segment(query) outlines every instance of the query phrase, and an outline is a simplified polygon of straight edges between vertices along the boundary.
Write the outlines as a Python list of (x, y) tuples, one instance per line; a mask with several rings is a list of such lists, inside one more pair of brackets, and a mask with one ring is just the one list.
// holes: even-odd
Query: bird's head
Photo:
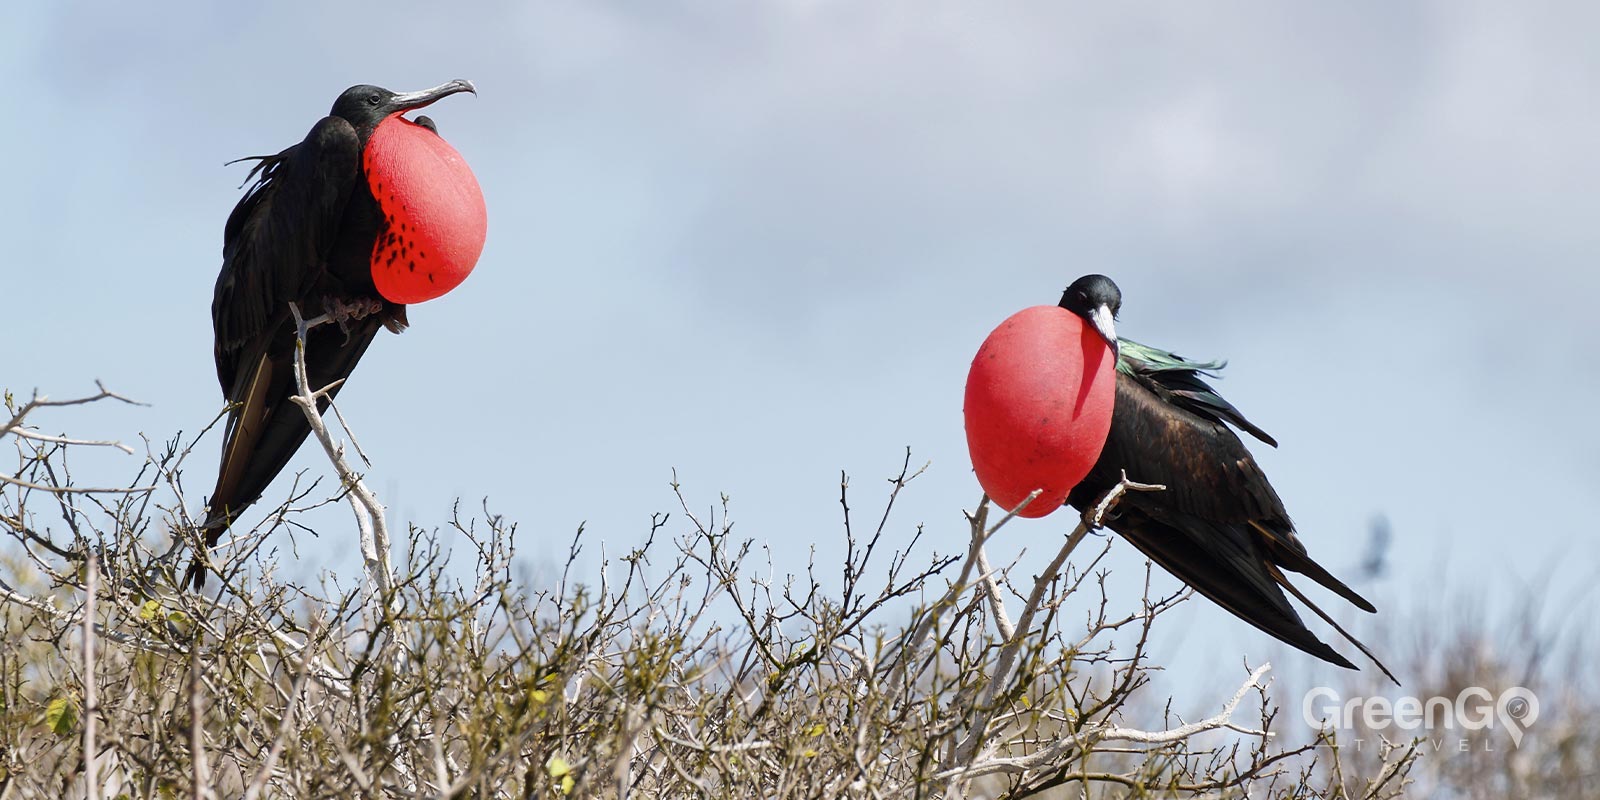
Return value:
[(1115, 353), (1120, 351), (1114, 325), (1115, 318), (1120, 310), (1121, 294), (1116, 284), (1108, 277), (1098, 274), (1090, 274), (1082, 277), (1073, 282), (1065, 291), (1058, 305), (1083, 319), (1105, 340)]
[(476, 94), (475, 87), (470, 81), (458, 79), (432, 88), (414, 92), (396, 93), (380, 87), (369, 85), (357, 85), (345, 90), (334, 103), (330, 114), (344, 119), (364, 134), (369, 134), (385, 119), (394, 114), (425, 107), (442, 98), (460, 92), (470, 92)]

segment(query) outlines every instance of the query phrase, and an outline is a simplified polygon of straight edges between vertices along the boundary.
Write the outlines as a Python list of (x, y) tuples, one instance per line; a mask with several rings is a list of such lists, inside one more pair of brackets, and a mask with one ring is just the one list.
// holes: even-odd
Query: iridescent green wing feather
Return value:
[(1244, 417), (1241, 412), (1201, 378), (1220, 379), (1219, 371), (1227, 365), (1225, 360), (1193, 361), (1173, 353), (1119, 337), (1118, 371), (1139, 380), (1171, 402), (1195, 414), (1214, 421), (1231, 424), (1269, 445), (1277, 447), (1276, 440)]

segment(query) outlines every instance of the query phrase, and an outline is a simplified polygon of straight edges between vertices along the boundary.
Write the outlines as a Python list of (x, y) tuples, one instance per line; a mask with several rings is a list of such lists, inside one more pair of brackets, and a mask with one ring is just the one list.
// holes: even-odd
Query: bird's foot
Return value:
[(1083, 511), (1080, 516), (1081, 525), (1087, 530), (1092, 531), (1098, 530), (1104, 527), (1105, 520), (1108, 515), (1107, 510), (1098, 504)]
[(336, 322), (348, 341), (352, 332), (349, 322), (358, 321), (382, 311), (383, 305), (381, 301), (370, 297), (356, 297), (347, 302), (333, 296), (329, 296), (324, 299), (325, 314), (328, 318)]
[(383, 303), (375, 298), (367, 297), (356, 297), (347, 302), (337, 297), (330, 296), (324, 299), (324, 305), (327, 315), (343, 327), (350, 321), (359, 321), (370, 315), (378, 313), (383, 309)]

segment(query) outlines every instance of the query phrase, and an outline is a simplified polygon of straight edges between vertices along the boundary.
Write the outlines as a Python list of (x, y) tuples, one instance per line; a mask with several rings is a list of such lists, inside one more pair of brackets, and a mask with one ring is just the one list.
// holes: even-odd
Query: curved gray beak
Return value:
[(475, 86), (469, 80), (457, 79), (438, 86), (420, 91), (396, 94), (390, 102), (391, 106), (399, 110), (411, 110), (421, 108), (431, 104), (442, 98), (456, 93), (465, 92), (476, 94)]

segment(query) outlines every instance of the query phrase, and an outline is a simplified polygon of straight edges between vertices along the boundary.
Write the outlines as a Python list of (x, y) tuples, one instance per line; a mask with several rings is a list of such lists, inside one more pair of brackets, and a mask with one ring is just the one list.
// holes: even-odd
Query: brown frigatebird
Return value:
[[(312, 390), (336, 384), (349, 375), (381, 327), (397, 333), (407, 327), (406, 304), (447, 292), (471, 270), (482, 247), (485, 221), (482, 197), (475, 180), (426, 116), (412, 122), (401, 115), (458, 92), (476, 92), (470, 81), (455, 80), (427, 90), (400, 94), (376, 86), (360, 85), (346, 89), (302, 141), (274, 155), (257, 157), (249, 178), (255, 180), (229, 216), (224, 231), (223, 261), (212, 303), (217, 375), (229, 408), (218, 476), (201, 529), (208, 549), (275, 478), (310, 433), (303, 411), (289, 400), (295, 389), (293, 362), (297, 327), (290, 310), (293, 303), (306, 320), (325, 315), (336, 322), (309, 330), (304, 361)], [(203, 554), (197, 554), (185, 580), (204, 585)], [(335, 385), (318, 409), (325, 410)]]
[(1372, 653), (1286, 579), (1285, 570), (1304, 575), (1365, 611), (1376, 612), (1373, 605), (1309, 557), (1280, 498), (1231, 425), (1276, 448), (1278, 442), (1246, 418), (1207, 383), (1226, 363), (1193, 361), (1116, 336), (1113, 321), (1121, 307), (1121, 292), (1112, 280), (1102, 275), (1088, 275), (1069, 285), (1059, 305), (1090, 323), (1118, 355), (1115, 402), (1109, 434), (1091, 472), (1068, 494), (1068, 505), (1086, 512), (1125, 476), (1132, 481), (1165, 485), (1165, 491), (1126, 493), (1104, 523), (1165, 569), (1236, 616), (1289, 645), (1338, 666), (1354, 669), (1354, 665), (1308, 630), (1283, 592), (1288, 591), (1357, 647), (1393, 680), (1393, 676)]

